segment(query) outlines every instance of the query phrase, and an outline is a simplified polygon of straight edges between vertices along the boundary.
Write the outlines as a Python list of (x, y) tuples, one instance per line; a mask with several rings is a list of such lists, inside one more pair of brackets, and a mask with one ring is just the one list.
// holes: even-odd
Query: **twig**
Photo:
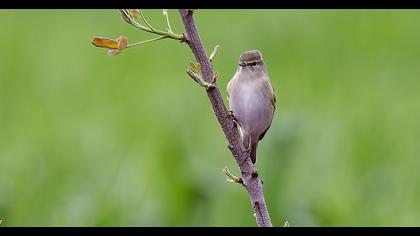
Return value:
[(215, 48), (214, 48), (212, 53), (211, 54), (209, 58), (210, 62), (213, 62), (214, 58), (217, 54), (219, 50), (220, 46), (218, 45), (216, 45)]
[(223, 173), (224, 172), (226, 176), (228, 181), (234, 183), (235, 183), (235, 182), (240, 184), (244, 186), (243, 181), (243, 179), (232, 174), (229, 170), (227, 166), (226, 165), (223, 169)]
[[(141, 10), (139, 10), (139, 15), (144, 23), (147, 25), (145, 26), (137, 22), (135, 18), (131, 15), (128, 9), (120, 9), (119, 11), (121, 15), (122, 18), (129, 24), (143, 31), (163, 36), (167, 36), (164, 38), (170, 38), (174, 39), (179, 40), (182, 42), (186, 40), (183, 35), (179, 35), (172, 32), (169, 28), (167, 32), (160, 30), (158, 30), (152, 27), (145, 18)], [(167, 22), (168, 21), (170, 19), (166, 18)], [(169, 21), (168, 24), (169, 26)]]
[(210, 59), (207, 55), (195, 25), (193, 17), (193, 10), (179, 9), (179, 12), (182, 18), (188, 40), (185, 41), (191, 49), (197, 61), (201, 68), (201, 72), (204, 82), (215, 84), (214, 88), (206, 90), (208, 96), (217, 119), (223, 131), (228, 142), (228, 145), (242, 173), (242, 182), (246, 189), (251, 202), (256, 220), (258, 226), (268, 227), (272, 225), (266, 205), (261, 181), (258, 175), (255, 175), (255, 169), (249, 157), (249, 153), (245, 149), (240, 138), (238, 131), (235, 127), (233, 122), (234, 122), (225, 106), (220, 92), (214, 80), (214, 74)]
[(163, 9), (163, 13), (166, 18), (167, 25), (169, 33), (170, 32), (172, 32), (172, 29), (170, 24), (169, 17), (167, 9)]
[(167, 38), (167, 36), (161, 36), (159, 37), (158, 37), (151, 39), (139, 42), (138, 42), (131, 44), (127, 45), (127, 49), (128, 48), (144, 44), (160, 40)]

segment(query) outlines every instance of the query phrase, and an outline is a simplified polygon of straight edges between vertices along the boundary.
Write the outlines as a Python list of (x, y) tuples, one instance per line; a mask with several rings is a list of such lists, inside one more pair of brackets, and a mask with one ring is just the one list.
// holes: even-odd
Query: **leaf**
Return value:
[(108, 49), (107, 53), (109, 56), (113, 56), (118, 54), (128, 46), (128, 40), (125, 36), (121, 36), (115, 40), (101, 37), (94, 37), (92, 41), (92, 44), (98, 47), (106, 48)]
[(114, 56), (120, 53), (121, 51), (117, 49), (110, 49), (107, 51), (107, 55), (110, 56)]
[(119, 44), (117, 40), (105, 38), (103, 37), (94, 37), (92, 41), (92, 44), (98, 47), (106, 48), (111, 49), (117, 49)]
[(128, 39), (124, 36), (121, 36), (117, 39), (118, 43), (118, 49), (121, 50), (125, 49), (127, 47), (128, 43)]
[(135, 19), (139, 18), (141, 13), (140, 14), (140, 9), (129, 9), (130, 16), (134, 19)]

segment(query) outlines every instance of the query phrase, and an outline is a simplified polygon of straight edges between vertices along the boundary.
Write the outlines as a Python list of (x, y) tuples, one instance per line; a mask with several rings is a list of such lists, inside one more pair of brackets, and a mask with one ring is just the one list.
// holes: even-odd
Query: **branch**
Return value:
[[(228, 142), (228, 146), (241, 171), (242, 177), (236, 177), (225, 167), (224, 171), (229, 181), (238, 183), (245, 187), (248, 193), (251, 204), (254, 210), (254, 214), (258, 226), (272, 226), (268, 211), (265, 202), (262, 184), (254, 165), (251, 161), (250, 154), (244, 147), (236, 126), (235, 120), (231, 113), (227, 111), (217, 84), (218, 74), (213, 71), (212, 62), (218, 51), (219, 45), (215, 47), (210, 57), (207, 56), (194, 23), (193, 14), (194, 10), (178, 9), (182, 18), (186, 34), (177, 34), (173, 33), (170, 25), (167, 9), (163, 9), (163, 13), (166, 18), (168, 28), (166, 32), (154, 28), (145, 18), (140, 9), (120, 9), (121, 17), (129, 24), (143, 31), (159, 35), (159, 37), (135, 43), (128, 44), (128, 40), (124, 35), (116, 39), (111, 39), (100, 37), (93, 37), (92, 44), (98, 47), (107, 48), (110, 56), (117, 55), (124, 49), (168, 38), (174, 39), (188, 44), (192, 51), (198, 63), (191, 62), (189, 67), (187, 73), (193, 80), (206, 89), (212, 108)], [(136, 20), (139, 16), (146, 26), (140, 24)]]
[(206, 90), (208, 96), (214, 112), (228, 142), (228, 146), (234, 157), (241, 171), (242, 177), (242, 183), (248, 193), (250, 201), (254, 210), (254, 214), (258, 226), (267, 227), (272, 226), (268, 211), (265, 202), (262, 183), (249, 157), (249, 153), (245, 149), (242, 143), (240, 136), (232, 118), (225, 106), (219, 89), (215, 80), (214, 81), (215, 76), (210, 59), (207, 55), (195, 25), (193, 17), (193, 10), (179, 9), (180, 14), (185, 28), (187, 40), (185, 41), (191, 49), (197, 61), (201, 68), (201, 74), (205, 83), (214, 84), (214, 88)]

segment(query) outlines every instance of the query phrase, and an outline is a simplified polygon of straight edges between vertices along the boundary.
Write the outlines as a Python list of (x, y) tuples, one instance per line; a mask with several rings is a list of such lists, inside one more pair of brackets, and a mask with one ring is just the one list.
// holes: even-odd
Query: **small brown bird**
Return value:
[(252, 50), (241, 53), (238, 68), (233, 78), (229, 81), (227, 88), (229, 106), (238, 126), (242, 141), (245, 147), (250, 153), (251, 160), (255, 165), (256, 161), (256, 152), (258, 143), (264, 136), (271, 124), (275, 109), (276, 101), (275, 91), (271, 84), (266, 67), (263, 60), (261, 52), (257, 50)]

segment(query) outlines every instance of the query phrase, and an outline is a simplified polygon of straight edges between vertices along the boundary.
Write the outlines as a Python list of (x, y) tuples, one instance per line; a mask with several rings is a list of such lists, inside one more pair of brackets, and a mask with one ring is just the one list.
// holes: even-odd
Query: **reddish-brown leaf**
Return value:
[(108, 48), (109, 49), (118, 49), (119, 47), (119, 42), (116, 40), (100, 37), (94, 37), (92, 41), (92, 44), (98, 47)]

